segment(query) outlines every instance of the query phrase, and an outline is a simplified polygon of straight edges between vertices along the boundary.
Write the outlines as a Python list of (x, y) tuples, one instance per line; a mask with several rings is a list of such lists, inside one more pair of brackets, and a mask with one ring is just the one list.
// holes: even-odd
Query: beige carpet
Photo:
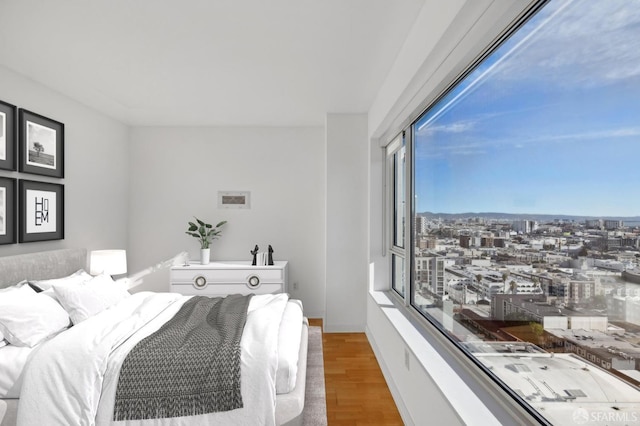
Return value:
[(306, 426), (327, 426), (326, 400), (324, 374), (322, 335), (321, 327), (313, 326), (309, 328), (309, 340), (307, 366), (307, 373), (305, 399), (305, 406), (303, 411), (304, 419), (303, 424)]

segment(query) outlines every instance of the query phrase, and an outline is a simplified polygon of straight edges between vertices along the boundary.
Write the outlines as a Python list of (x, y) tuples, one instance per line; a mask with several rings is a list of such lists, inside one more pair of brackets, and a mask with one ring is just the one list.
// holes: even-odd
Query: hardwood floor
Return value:
[[(364, 333), (323, 333), (323, 344), (328, 426), (339, 425), (402, 425), (403, 423), (370, 345)], [(310, 319), (310, 325), (322, 326), (322, 319)]]

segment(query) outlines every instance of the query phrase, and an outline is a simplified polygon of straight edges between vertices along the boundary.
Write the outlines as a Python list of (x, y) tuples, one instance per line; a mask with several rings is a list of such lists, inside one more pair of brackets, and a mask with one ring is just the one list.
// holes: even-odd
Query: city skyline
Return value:
[[(447, 213), (462, 212), (506, 212), (525, 215), (543, 214), (597, 217), (640, 217), (640, 199), (634, 196), (640, 183), (640, 176), (634, 163), (640, 154), (640, 52), (632, 45), (640, 25), (640, 1), (586, 2), (582, 1), (552, 2), (526, 24), (528, 30), (518, 32), (453, 91), (415, 124), (416, 210)], [(593, 38), (594, 24), (598, 27), (599, 37)]]
[(468, 218), (480, 217), (488, 219), (503, 220), (517, 220), (521, 219), (538, 220), (596, 220), (600, 219), (605, 220), (627, 220), (633, 222), (640, 222), (640, 215), (632, 216), (606, 216), (584, 215), (569, 215), (561, 213), (527, 213), (495, 212), (468, 211), (454, 212), (438, 212), (425, 211), (421, 212), (417, 212), (417, 215), (430, 216), (434, 217), (443, 216), (460, 217), (470, 219)]

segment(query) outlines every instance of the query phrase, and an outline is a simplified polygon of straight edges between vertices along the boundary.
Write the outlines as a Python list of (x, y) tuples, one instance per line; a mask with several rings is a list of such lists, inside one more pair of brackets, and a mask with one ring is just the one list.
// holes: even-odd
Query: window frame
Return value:
[[(415, 274), (415, 246), (414, 241), (416, 205), (414, 195), (415, 186), (414, 163), (415, 152), (414, 133), (416, 123), (453, 90), (486, 59), (551, 0), (536, 0), (491, 43), (456, 76), (427, 104), (410, 115), (399, 135), (395, 137), (386, 145), (387, 161), (383, 162), (384, 174), (386, 176), (385, 207), (389, 213), (384, 221), (390, 243), (387, 251), (389, 255), (389, 294), (394, 302), (412, 322), (419, 327), (419, 332), (428, 340), (427, 335), (436, 338), (458, 362), (465, 366), (475, 380), (480, 383), (508, 407), (508, 411), (528, 414), (539, 424), (548, 425), (552, 424), (466, 349), (453, 339), (443, 325), (436, 319), (422, 312), (414, 306), (413, 293)], [(394, 203), (395, 175), (393, 167), (393, 157), (389, 155), (389, 149), (396, 141), (398, 137), (402, 137), (406, 151), (405, 156), (405, 247), (401, 249), (393, 244), (394, 240), (395, 225), (393, 215)], [(405, 274), (405, 292), (401, 295), (394, 287), (394, 255), (404, 256)], [(503, 397), (505, 393), (512, 399), (504, 401)]]

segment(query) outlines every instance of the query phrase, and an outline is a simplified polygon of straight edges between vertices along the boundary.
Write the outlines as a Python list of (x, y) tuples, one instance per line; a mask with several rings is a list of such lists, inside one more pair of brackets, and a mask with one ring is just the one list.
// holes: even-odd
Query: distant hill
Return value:
[(619, 220), (625, 222), (640, 222), (640, 216), (625, 217), (613, 216), (583, 216), (552, 214), (518, 214), (494, 212), (476, 212), (454, 213), (442, 213), (422, 212), (417, 215), (432, 219), (438, 218), (451, 220), (460, 219), (478, 218), (491, 219), (514, 220), (534, 220), (540, 222), (550, 222), (557, 220), (583, 222), (586, 220), (603, 219), (608, 220)]

